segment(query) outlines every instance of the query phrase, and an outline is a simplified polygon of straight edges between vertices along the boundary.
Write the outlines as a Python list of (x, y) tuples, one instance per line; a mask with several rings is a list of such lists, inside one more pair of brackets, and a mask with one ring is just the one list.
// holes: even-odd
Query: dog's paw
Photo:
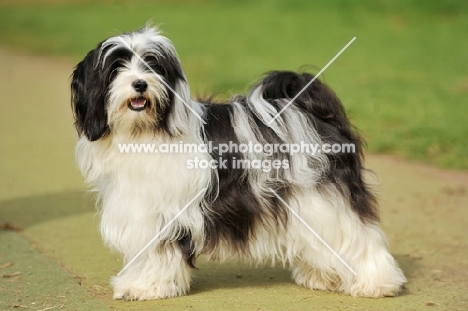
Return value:
[(293, 278), (297, 284), (313, 290), (338, 291), (341, 285), (341, 281), (337, 275), (323, 273), (319, 270), (308, 266), (303, 264), (297, 264), (293, 271)]
[(130, 301), (141, 300), (139, 301), (150, 300), (161, 299), (167, 297), (162, 297), (157, 289), (150, 288), (148, 289), (126, 288), (114, 288), (113, 299), (119, 300)]
[(372, 275), (374, 277), (369, 277), (370, 275), (364, 278), (360, 278), (359, 272), (356, 282), (349, 287), (349, 294), (353, 296), (368, 297), (372, 298), (385, 297), (389, 297), (396, 296), (403, 288), (403, 286), (406, 281), (406, 279), (400, 269), (395, 267), (392, 271), (385, 271), (388, 273), (383, 273)]
[(187, 294), (189, 287), (179, 286), (174, 282), (166, 282), (150, 281), (146, 278), (129, 280), (128, 275), (124, 276), (114, 277), (111, 282), (114, 289), (113, 299), (129, 301), (141, 300), (139, 301), (148, 300), (162, 299), (166, 298), (180, 296)]
[(372, 286), (360, 284), (354, 284), (350, 289), (349, 294), (353, 296), (365, 297), (372, 298), (387, 297), (391, 297), (395, 296), (402, 290), (402, 286), (397, 284), (392, 284), (394, 285), (389, 284), (378, 286)]

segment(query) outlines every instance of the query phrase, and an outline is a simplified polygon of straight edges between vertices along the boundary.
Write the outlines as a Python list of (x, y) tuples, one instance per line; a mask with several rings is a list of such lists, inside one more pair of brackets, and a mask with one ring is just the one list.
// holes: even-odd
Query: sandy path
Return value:
[[(0, 224), (7, 221), (23, 228), (20, 233), (0, 231), (0, 273), (15, 273), (15, 267), (25, 269), (37, 264), (37, 273), (22, 272), (17, 279), (0, 278), (0, 309), (12, 308), (16, 304), (41, 309), (63, 305), (65, 309), (97, 310), (105, 304), (117, 309), (217, 310), (221, 307), (227, 310), (305, 310), (309, 309), (406, 310), (438, 309), (445, 310), (468, 310), (468, 174), (441, 170), (396, 159), (389, 156), (369, 156), (367, 162), (369, 167), (378, 174), (381, 185), (379, 189), (383, 226), (388, 236), (391, 249), (409, 279), (405, 292), (400, 297), (383, 299), (357, 299), (332, 293), (314, 292), (299, 287), (291, 283), (287, 270), (261, 267), (257, 269), (232, 263), (210, 265), (201, 260), (191, 296), (143, 304), (115, 302), (110, 300), (109, 276), (116, 273), (121, 265), (119, 259), (102, 246), (97, 231), (92, 203), (83, 196), (83, 182), (73, 162), (73, 148), (76, 137), (71, 124), (68, 83), (73, 64), (67, 61), (15, 53), (0, 48), (0, 149)], [(69, 286), (66, 294), (55, 295), (40, 286), (31, 287), (31, 281), (41, 285), (41, 277), (51, 288)], [(13, 267), (1, 268), (5, 262), (14, 262)], [(31, 261), (37, 254), (41, 259)], [(95, 300), (98, 305), (87, 305)]]

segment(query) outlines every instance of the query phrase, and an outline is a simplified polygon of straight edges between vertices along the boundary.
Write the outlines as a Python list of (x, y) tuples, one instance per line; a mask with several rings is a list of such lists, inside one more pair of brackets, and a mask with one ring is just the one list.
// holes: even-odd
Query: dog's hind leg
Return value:
[(386, 239), (377, 224), (361, 220), (358, 216), (348, 205), (345, 198), (339, 195), (333, 196), (323, 196), (318, 193), (310, 193), (291, 200), (291, 208), (296, 211), (298, 215), (322, 240), (318, 238), (295, 216), (291, 215), (291, 227), (295, 230), (289, 230), (291, 245), (296, 245), (296, 256), (292, 263), (293, 277), (297, 283), (312, 289), (328, 290), (346, 293), (353, 296), (374, 297), (393, 296), (400, 291), (403, 284), (406, 280), (394, 259), (388, 251)]

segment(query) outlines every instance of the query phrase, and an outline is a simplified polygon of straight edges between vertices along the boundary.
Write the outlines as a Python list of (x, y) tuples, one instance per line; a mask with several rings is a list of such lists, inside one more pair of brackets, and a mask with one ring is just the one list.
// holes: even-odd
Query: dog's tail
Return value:
[(356, 136), (345, 113), (343, 106), (338, 98), (333, 91), (313, 75), (308, 73), (298, 73), (290, 71), (274, 71), (266, 75), (260, 84), (263, 91), (262, 97), (269, 102), (284, 98), (288, 102), (294, 98), (294, 100), (291, 104), (314, 117), (314, 119), (318, 119), (330, 124), (337, 128), (340, 132), (351, 140)]
[(298, 73), (290, 71), (276, 71), (268, 73), (257, 87), (261, 92), (261, 97), (273, 106), (278, 113), (288, 104), (293, 107), (288, 107), (283, 111), (292, 108), (304, 114), (320, 137), (323, 144), (338, 144), (352, 147), (346, 152), (333, 152), (327, 153), (329, 168), (323, 177), (325, 182), (334, 183), (344, 196), (348, 197), (354, 211), (358, 213), (361, 219), (367, 221), (378, 221), (378, 216), (376, 199), (363, 179), (363, 150), (364, 142), (361, 138), (356, 128), (352, 125), (347, 116), (340, 100), (330, 88), (312, 75), (307, 73)]

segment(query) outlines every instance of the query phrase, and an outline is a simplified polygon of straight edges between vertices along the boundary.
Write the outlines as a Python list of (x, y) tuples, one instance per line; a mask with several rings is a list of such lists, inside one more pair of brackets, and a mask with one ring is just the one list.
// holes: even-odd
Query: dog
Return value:
[[(76, 147), (76, 161), (91, 189), (98, 193), (98, 204), (101, 216), (100, 229), (105, 244), (122, 255), (128, 269), (111, 279), (114, 299), (135, 300), (159, 299), (189, 294), (195, 259), (202, 254), (213, 260), (233, 258), (258, 261), (278, 260), (291, 267), (293, 279), (298, 284), (314, 290), (334, 291), (354, 296), (372, 297), (395, 296), (407, 280), (388, 250), (386, 238), (379, 227), (377, 199), (363, 179), (363, 142), (347, 117), (340, 101), (331, 89), (311, 74), (288, 71), (274, 71), (267, 74), (244, 95), (236, 95), (226, 102), (191, 98), (189, 85), (173, 45), (157, 28), (148, 25), (140, 29), (104, 40), (75, 67), (71, 79), (71, 99), (76, 128), (79, 137)], [(122, 144), (150, 144), (156, 148), (175, 145), (206, 146), (187, 152), (122, 152)], [(353, 152), (323, 152), (291, 152), (293, 144), (324, 146), (353, 146)], [(275, 147), (272, 152), (258, 151), (257, 145)]]

